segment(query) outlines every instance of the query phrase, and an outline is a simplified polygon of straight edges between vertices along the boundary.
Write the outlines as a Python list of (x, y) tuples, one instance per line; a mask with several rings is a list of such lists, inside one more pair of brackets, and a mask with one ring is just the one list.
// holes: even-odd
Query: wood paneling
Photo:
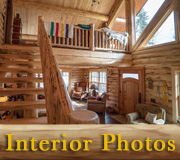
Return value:
[[(145, 78), (146, 84), (145, 82), (146, 88), (146, 102), (150, 102), (152, 100), (150, 99), (155, 99), (156, 103), (160, 104), (166, 110), (167, 114), (167, 120), (171, 122), (172, 120), (172, 85), (171, 68), (173, 67), (180, 66), (180, 45), (178, 42), (177, 44), (165, 45), (159, 47), (155, 47), (145, 48), (141, 50), (132, 53), (133, 55), (133, 66), (135, 67), (140, 66), (144, 66), (145, 68)], [(165, 81), (168, 86), (168, 103), (166, 104), (164, 100), (163, 81), (164, 83)], [(153, 89), (148, 88), (148, 79), (152, 80), (153, 82)]]

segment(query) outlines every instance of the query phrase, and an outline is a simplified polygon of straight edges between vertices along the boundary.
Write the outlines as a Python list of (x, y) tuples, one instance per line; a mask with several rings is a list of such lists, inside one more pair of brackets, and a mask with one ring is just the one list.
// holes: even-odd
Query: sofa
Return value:
[(105, 115), (106, 105), (106, 101), (108, 97), (109, 96), (105, 93), (104, 93), (101, 95), (101, 99), (99, 100), (98, 101), (96, 97), (88, 97), (87, 108), (89, 110), (99, 113), (103, 113), (104, 117)]
[(157, 114), (157, 120), (152, 124), (165, 124), (166, 120), (166, 112), (163, 108), (157, 107), (153, 105), (147, 104), (137, 104), (135, 110), (137, 111), (133, 113), (131, 113), (126, 115), (127, 121), (128, 119), (128, 124), (151, 124), (149, 123), (145, 120), (145, 118), (148, 112), (155, 114)]

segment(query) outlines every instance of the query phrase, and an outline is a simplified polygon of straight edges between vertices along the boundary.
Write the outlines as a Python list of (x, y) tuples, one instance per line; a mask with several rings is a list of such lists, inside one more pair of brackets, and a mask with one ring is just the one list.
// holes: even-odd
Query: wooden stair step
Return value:
[(45, 104), (45, 100), (41, 100), (37, 101), (18, 101), (4, 102), (0, 102), (0, 111), (16, 110), (25, 110), (38, 109), (42, 109), (46, 108)]
[(22, 94), (27, 95), (40, 94), (44, 94), (44, 88), (3, 88), (1, 89), (0, 90), (0, 96), (4, 96), (17, 95), (24, 95)]
[(5, 58), (18, 59), (40, 59), (40, 55), (34, 55), (30, 54), (32, 55), (28, 54), (0, 54), (0, 58)]
[(43, 78), (32, 78), (22, 77), (12, 78), (6, 77), (4, 78), (0, 78), (0, 82), (3, 83), (13, 83), (24, 82), (26, 83), (29, 82), (27, 83), (32, 82), (40, 82), (38, 83), (43, 82)]
[(42, 73), (42, 70), (41, 69), (37, 69), (25, 68), (0, 68), (1, 73), (2, 72), (11, 73)]
[(30, 65), (37, 66), (41, 66), (41, 62), (39, 61), (25, 61), (19, 60), (21, 61), (15, 60), (17, 61), (11, 60), (0, 60), (0, 64), (11, 65), (9, 66), (18, 65), (23, 65), (27, 66)]
[(4, 120), (0, 120), (0, 124), (47, 124), (47, 117), (41, 117), (37, 118), (29, 118), (25, 119), (25, 118), (16, 119)]

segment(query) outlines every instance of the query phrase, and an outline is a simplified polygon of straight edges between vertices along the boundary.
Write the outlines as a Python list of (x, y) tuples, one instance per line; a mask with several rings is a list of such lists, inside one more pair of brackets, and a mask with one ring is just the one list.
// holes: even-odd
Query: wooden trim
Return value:
[(77, 9), (68, 8), (52, 5), (45, 4), (41, 3), (27, 2), (29, 1), (19, 0), (13, 0), (14, 6), (17, 7), (28, 8), (33, 9), (31, 8), (42, 9), (43, 7), (43, 10), (50, 10), (58, 12), (60, 14), (68, 14), (72, 16), (78, 16), (87, 18), (94, 19), (106, 22), (107, 21), (109, 20), (109, 16), (104, 15), (102, 14), (86, 11), (81, 10)]
[(151, 21), (145, 29), (135, 44), (133, 48), (133, 51), (137, 50), (139, 47), (143, 47), (146, 46), (146, 45), (153, 36), (161, 26), (168, 17), (173, 10), (173, 0), (166, 0), (159, 10), (158, 11)]
[(123, 98), (122, 100), (123, 96), (121, 95), (122, 93), (122, 89), (123, 76), (122, 78), (123, 73), (137, 73), (139, 76), (139, 81), (138, 79), (139, 85), (140, 86), (141, 86), (139, 91), (141, 94), (141, 100), (142, 102), (140, 103), (144, 104), (145, 102), (145, 97), (146, 99), (145, 94), (145, 71), (144, 67), (120, 67), (119, 70), (119, 77), (118, 75), (119, 79), (119, 94), (118, 92), (119, 100), (119, 108), (121, 109), (120, 112), (122, 114), (124, 114), (124, 110), (122, 109), (123, 103)]
[(157, 45), (153, 46), (146, 47), (142, 48), (139, 48), (135, 51), (130, 52), (133, 54), (136, 53), (143, 51), (146, 52), (151, 52), (149, 51), (155, 50), (155, 51), (159, 49), (160, 49), (164, 48), (163, 49), (167, 48), (167, 49), (171, 48), (175, 48), (174, 47), (179, 45), (180, 43), (177, 43), (175, 40), (174, 42), (170, 42)]
[(107, 23), (109, 27), (110, 29), (114, 23), (116, 19), (124, 8), (125, 4), (124, 0), (116, 0), (113, 7), (112, 8), (109, 14), (109, 19)]

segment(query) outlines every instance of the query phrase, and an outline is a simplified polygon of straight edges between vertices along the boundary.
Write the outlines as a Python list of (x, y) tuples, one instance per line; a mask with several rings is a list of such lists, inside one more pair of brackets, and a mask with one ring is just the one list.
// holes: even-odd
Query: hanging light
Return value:
[(91, 6), (94, 6), (95, 3), (100, 4), (100, 1), (98, 0), (92, 0), (92, 2)]

